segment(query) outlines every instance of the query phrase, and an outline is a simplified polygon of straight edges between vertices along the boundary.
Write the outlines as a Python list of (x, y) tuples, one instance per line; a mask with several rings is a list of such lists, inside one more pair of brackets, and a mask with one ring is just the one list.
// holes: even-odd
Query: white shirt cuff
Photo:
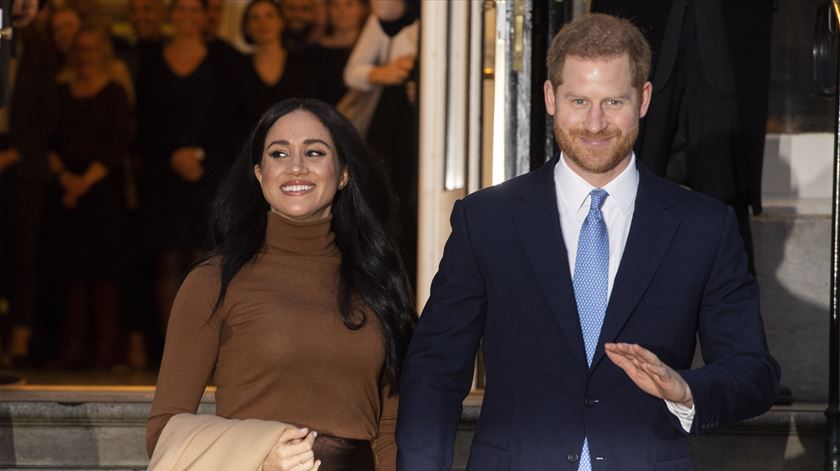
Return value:
[(678, 418), (685, 432), (690, 433), (695, 415), (695, 409), (693, 405), (689, 408), (679, 404), (666, 400), (665, 400), (668, 410)]

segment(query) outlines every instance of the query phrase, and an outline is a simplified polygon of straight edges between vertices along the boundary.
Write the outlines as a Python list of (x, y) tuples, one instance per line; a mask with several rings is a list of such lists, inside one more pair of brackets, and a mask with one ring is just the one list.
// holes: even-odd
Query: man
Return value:
[(162, 27), (166, 19), (166, 7), (162, 2), (155, 0), (131, 0), (129, 4), (129, 18), (135, 34), (138, 43), (157, 43), (163, 40)]
[(291, 53), (297, 53), (306, 51), (310, 48), (312, 44), (309, 37), (315, 25), (316, 5), (312, 0), (283, 0), (280, 2), (283, 19), (285, 23), (282, 35), (283, 46)]
[[(758, 305), (758, 286), (748, 271), (746, 257), (731, 208), (656, 177), (637, 161), (631, 149), (651, 97), (649, 45), (629, 21), (595, 13), (572, 21), (555, 36), (547, 58), (550, 81), (545, 84), (545, 99), (561, 154), (537, 171), (472, 195), (454, 205), (452, 232), (404, 364), (397, 435), (399, 471), (449, 470), (462, 401), (470, 389), (475, 351), (482, 342), (486, 371), (486, 386), (467, 470), (476, 471), (511, 470), (692, 469), (686, 435), (764, 413), (775, 399), (780, 368), (767, 351)], [(698, 333), (706, 366), (690, 370)]]

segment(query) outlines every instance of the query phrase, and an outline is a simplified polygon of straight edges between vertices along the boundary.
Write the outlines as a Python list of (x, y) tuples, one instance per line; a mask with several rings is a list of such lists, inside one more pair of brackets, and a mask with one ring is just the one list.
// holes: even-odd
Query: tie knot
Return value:
[(590, 204), (590, 209), (595, 209), (600, 210), (603, 205), (608, 194), (607, 190), (601, 189), (595, 189), (590, 192), (591, 203)]

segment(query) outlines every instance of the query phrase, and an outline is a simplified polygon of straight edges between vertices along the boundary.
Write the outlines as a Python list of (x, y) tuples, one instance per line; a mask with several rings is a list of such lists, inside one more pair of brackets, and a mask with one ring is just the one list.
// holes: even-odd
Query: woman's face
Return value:
[(356, 30), (361, 29), (366, 11), (360, 0), (331, 0), (328, 4), (328, 15), (330, 23), (336, 31)]
[(50, 18), (50, 25), (54, 42), (57, 49), (63, 54), (68, 54), (72, 48), (74, 40), (81, 28), (81, 19), (75, 11), (71, 10), (59, 10)]
[(206, 12), (204, 7), (200, 0), (175, 0), (170, 13), (171, 20), (174, 30), (176, 36), (190, 36), (202, 34), (206, 23)]
[(332, 137), (327, 129), (316, 116), (306, 111), (298, 110), (285, 115), (276, 121), (266, 134), (261, 163), (253, 168), (264, 197), (274, 213), (291, 220), (303, 222), (319, 220), (331, 215), (331, 206), (337, 191), (347, 184), (349, 177), (347, 170), (341, 168)]
[(105, 51), (96, 33), (89, 31), (82, 31), (77, 37), (73, 47), (73, 52), (77, 66), (83, 69), (89, 69), (102, 68), (104, 63)]
[(282, 31), (283, 23), (277, 9), (269, 3), (260, 1), (252, 5), (247, 14), (246, 26), (246, 31), (256, 44), (261, 44), (278, 40)]
[(405, 14), (406, 6), (403, 0), (371, 0), (370, 5), (372, 13), (382, 21), (394, 21), (400, 19)]

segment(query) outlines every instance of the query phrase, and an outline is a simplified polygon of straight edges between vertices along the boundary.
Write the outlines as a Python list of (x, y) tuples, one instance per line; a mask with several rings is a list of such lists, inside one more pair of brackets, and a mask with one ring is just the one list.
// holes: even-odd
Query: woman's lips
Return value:
[(306, 181), (291, 181), (283, 183), (280, 188), (284, 194), (288, 194), (294, 196), (298, 195), (302, 195), (310, 192), (314, 189), (316, 185), (312, 182)]

